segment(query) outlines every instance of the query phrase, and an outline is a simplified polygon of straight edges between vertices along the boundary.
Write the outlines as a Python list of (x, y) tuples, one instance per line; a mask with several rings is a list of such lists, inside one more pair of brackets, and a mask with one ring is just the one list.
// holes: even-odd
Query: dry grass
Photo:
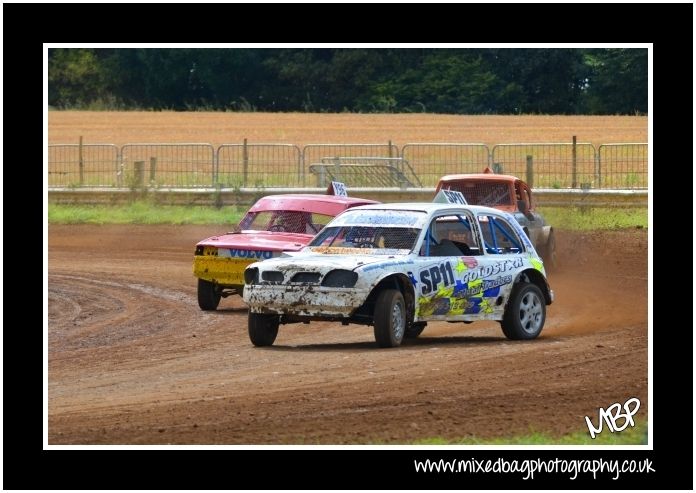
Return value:
[(172, 112), (107, 112), (49, 111), (49, 144), (77, 143), (80, 135), (86, 143), (108, 143), (120, 145), (127, 143), (164, 143), (205, 142), (215, 146), (225, 143), (241, 143), (245, 137), (252, 143), (288, 143), (302, 145), (313, 143), (385, 143), (390, 140), (400, 147), (409, 142), (483, 143), (488, 144), (538, 142), (570, 142), (574, 134), (580, 142), (589, 142), (595, 144), (625, 142), (647, 142), (648, 118), (643, 116), (480, 116), (421, 114), (336, 114), (268, 113)]

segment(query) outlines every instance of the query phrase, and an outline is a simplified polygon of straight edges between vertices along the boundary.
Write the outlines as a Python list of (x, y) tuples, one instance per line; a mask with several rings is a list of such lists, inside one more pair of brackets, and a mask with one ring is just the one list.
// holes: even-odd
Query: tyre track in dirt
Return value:
[(220, 230), (219, 226), (79, 226), (49, 227), (49, 443), (137, 444), (142, 443), (292, 444), (309, 443), (408, 443), (422, 437), (508, 436), (533, 429), (558, 435), (583, 428), (585, 415), (596, 415), (598, 408), (633, 397), (641, 398), (640, 416), (647, 412), (647, 232), (639, 230), (596, 233), (559, 232), (562, 268), (549, 276), (558, 300), (548, 308), (547, 324), (539, 340), (524, 342), (506, 341), (497, 323), (430, 324), (420, 338), (397, 349), (377, 349), (369, 327), (323, 323), (283, 325), (273, 348), (255, 348), (248, 342), (244, 304), (236, 297), (223, 300), (219, 311), (207, 313), (198, 310), (191, 267), (195, 242)]

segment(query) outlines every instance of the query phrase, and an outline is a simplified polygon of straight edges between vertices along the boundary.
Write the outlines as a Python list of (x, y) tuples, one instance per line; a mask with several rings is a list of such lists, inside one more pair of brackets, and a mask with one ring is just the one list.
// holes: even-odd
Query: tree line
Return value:
[(456, 114), (646, 114), (648, 109), (648, 49), (509, 48), (452, 49), (446, 48), (394, 48), (228, 49), (174, 48), (53, 48), (48, 51), (48, 105), (59, 108), (94, 109), (141, 109), (334, 112), (418, 112)]

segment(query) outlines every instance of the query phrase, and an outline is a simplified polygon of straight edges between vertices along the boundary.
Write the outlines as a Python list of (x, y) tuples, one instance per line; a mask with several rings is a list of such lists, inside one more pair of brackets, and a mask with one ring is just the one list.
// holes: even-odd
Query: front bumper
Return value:
[(240, 286), (244, 284), (244, 271), (248, 265), (256, 261), (256, 259), (251, 259), (198, 255), (194, 257), (193, 274), (198, 278), (224, 286)]
[(349, 318), (364, 302), (369, 294), (368, 290), (352, 288), (326, 288), (315, 285), (274, 285), (258, 284), (244, 286), (243, 300), (249, 306), (249, 310), (254, 313), (285, 314), (318, 317), (340, 317)]

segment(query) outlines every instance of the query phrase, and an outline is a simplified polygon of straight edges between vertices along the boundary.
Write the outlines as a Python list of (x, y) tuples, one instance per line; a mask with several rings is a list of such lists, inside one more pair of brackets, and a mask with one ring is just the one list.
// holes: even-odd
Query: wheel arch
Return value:
[(403, 295), (406, 307), (406, 315), (408, 323), (412, 323), (415, 311), (415, 292), (409, 277), (402, 273), (392, 273), (386, 275), (377, 282), (361, 307), (356, 311), (362, 314), (368, 314), (371, 316), (374, 311), (373, 308), (380, 292), (385, 289), (395, 289), (400, 291)]
[(547, 281), (543, 274), (537, 270), (529, 268), (519, 273), (516, 278), (514, 284), (522, 282), (534, 283), (541, 291), (544, 297), (546, 305), (550, 305), (552, 302), (551, 292)]

